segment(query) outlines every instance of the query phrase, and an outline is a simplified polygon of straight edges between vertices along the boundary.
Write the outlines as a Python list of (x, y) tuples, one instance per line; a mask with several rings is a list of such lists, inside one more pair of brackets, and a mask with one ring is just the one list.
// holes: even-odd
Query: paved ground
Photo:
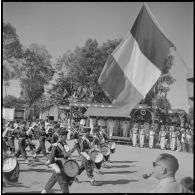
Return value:
[[(164, 151), (157, 149), (153, 149), (133, 147), (125, 145), (117, 145), (116, 151), (111, 157), (111, 162), (109, 168), (102, 168), (104, 175), (95, 174), (95, 177), (99, 184), (99, 186), (91, 186), (84, 171), (79, 178), (82, 183), (78, 184), (74, 182), (70, 188), (70, 193), (138, 193), (151, 192), (158, 183), (153, 177), (145, 181), (142, 177), (142, 173), (149, 173), (152, 169), (152, 163), (156, 156), (161, 153), (165, 152), (173, 154), (178, 158), (180, 166), (179, 170), (176, 176), (177, 180), (180, 180), (182, 177), (189, 176), (193, 177), (193, 154), (177, 152), (173, 151)], [(5, 188), (6, 192), (27, 193), (38, 193), (42, 190), (51, 174), (52, 170), (43, 164), (47, 160), (40, 156), (40, 161), (34, 161), (31, 167), (27, 166), (22, 158), (19, 158), (20, 169), (19, 182), (17, 185), (13, 186), (13, 185)], [(51, 192), (55, 193), (59, 193), (61, 192), (58, 184), (56, 184)], [(76, 151), (73, 155), (77, 159), (78, 159)], [(72, 146), (71, 140), (69, 143), (70, 147)], [(37, 144), (37, 141), (33, 141)], [(77, 162), (80, 164), (80, 161)]]

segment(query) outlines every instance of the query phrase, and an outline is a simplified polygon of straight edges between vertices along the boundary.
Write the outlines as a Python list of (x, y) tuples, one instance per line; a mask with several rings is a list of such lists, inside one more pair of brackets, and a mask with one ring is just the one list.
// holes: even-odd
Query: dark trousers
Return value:
[(26, 159), (27, 157), (25, 148), (26, 146), (25, 139), (19, 139), (18, 141), (18, 145), (19, 147), (15, 155), (16, 158), (17, 156), (17, 159), (20, 155), (24, 156), (22, 157)]
[(33, 149), (36, 149), (34, 144), (32, 142), (32, 138), (28, 138), (26, 144), (26, 149), (29, 145), (30, 150), (33, 151)]
[(40, 154), (41, 150), (43, 154), (45, 157), (47, 155), (45, 145), (45, 139), (42, 137), (40, 137), (39, 140), (39, 146), (36, 151), (36, 154)]
[(66, 176), (64, 173), (58, 174), (54, 171), (52, 175), (49, 179), (44, 189), (48, 192), (50, 191), (55, 184), (57, 181), (63, 193), (69, 193), (69, 187)]
[(79, 173), (78, 175), (79, 175), (85, 170), (87, 174), (87, 175), (89, 178), (93, 178), (94, 174), (93, 176), (93, 162), (90, 160), (88, 160), (84, 157), (82, 157), (82, 160)]
[(15, 137), (8, 137), (8, 141), (7, 141), (9, 148), (10, 146), (10, 150), (13, 154), (15, 151), (14, 138)]

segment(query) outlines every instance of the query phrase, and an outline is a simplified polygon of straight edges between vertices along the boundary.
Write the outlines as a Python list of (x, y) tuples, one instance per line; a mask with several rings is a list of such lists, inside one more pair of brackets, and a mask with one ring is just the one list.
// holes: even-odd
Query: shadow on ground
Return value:
[(104, 167), (109, 169), (110, 168), (122, 168), (135, 167), (137, 165), (128, 166), (130, 165), (119, 165), (121, 166), (113, 165), (109, 165), (109, 167)]
[(129, 174), (137, 172), (138, 171), (119, 171), (107, 172), (103, 172), (102, 170), (103, 174)]
[(26, 186), (22, 184), (24, 183), (19, 182), (17, 183), (6, 183), (6, 184), (5, 188), (18, 187), (30, 188), (30, 186)]
[(20, 170), (20, 172), (35, 172), (33, 171), (38, 172), (43, 172), (46, 173), (44, 172), (48, 173), (52, 173), (52, 170), (42, 169), (32, 169), (31, 168), (24, 170)]
[[(122, 179), (118, 179), (120, 180), (116, 180), (104, 181), (96, 180), (97, 184), (97, 186), (110, 185), (116, 185), (127, 184), (131, 182), (138, 182), (138, 180), (132, 180)], [(89, 181), (82, 181), (82, 183), (85, 182), (85, 183), (89, 183)]]
[(117, 180), (113, 181), (114, 180), (110, 181), (97, 181), (99, 184), (100, 182), (99, 186), (108, 185), (110, 184), (115, 185), (127, 184), (131, 182), (138, 182), (138, 180), (132, 180), (121, 179)]
[(111, 161), (111, 165), (113, 163), (127, 163), (140, 162), (138, 161)]

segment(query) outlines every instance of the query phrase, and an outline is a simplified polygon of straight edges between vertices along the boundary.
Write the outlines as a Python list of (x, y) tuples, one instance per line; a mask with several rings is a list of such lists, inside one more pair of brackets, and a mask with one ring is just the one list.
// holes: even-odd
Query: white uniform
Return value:
[(161, 131), (160, 134), (160, 148), (164, 150), (165, 148), (165, 138), (166, 132), (165, 131)]
[(171, 147), (170, 145), (171, 150), (175, 150), (177, 145), (177, 132), (172, 132), (171, 143)]
[(140, 147), (143, 147), (144, 145), (145, 133), (145, 129), (143, 128), (141, 129), (140, 130)]
[(153, 148), (154, 146), (154, 141), (155, 137), (154, 139), (155, 135), (155, 131), (154, 130), (150, 130), (149, 135), (149, 148)]
[(132, 137), (133, 141), (132, 139), (133, 143), (133, 146), (136, 146), (137, 144), (138, 132), (138, 128), (137, 127), (132, 129), (133, 131), (133, 139)]

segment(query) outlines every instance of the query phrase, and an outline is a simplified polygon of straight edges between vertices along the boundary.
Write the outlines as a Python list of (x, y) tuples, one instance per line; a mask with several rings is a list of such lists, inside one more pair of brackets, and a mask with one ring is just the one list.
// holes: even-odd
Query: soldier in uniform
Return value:
[(183, 129), (181, 137), (182, 151), (183, 152), (187, 152), (187, 142), (186, 135), (186, 131), (187, 130)]
[(165, 134), (166, 134), (165, 130), (165, 126), (163, 124), (161, 127), (161, 130), (159, 134), (160, 136), (160, 147), (163, 151), (165, 148)]
[(189, 145), (189, 152), (192, 153), (193, 153), (194, 141), (193, 128), (192, 126), (190, 130), (189, 141), (188, 139)]
[(141, 125), (140, 134), (140, 147), (144, 147), (144, 143), (145, 139), (144, 141), (145, 137), (145, 132), (144, 125)]
[[(93, 130), (95, 131), (93, 131), (94, 133), (93, 140), (91, 144), (92, 147), (97, 148), (100, 152), (100, 134), (99, 136), (100, 128), (97, 126), (95, 126)], [(100, 169), (101, 169), (102, 161), (100, 164), (99, 162), (97, 166), (96, 162), (95, 164), (97, 171), (95, 171), (99, 174), (103, 174)]]
[(132, 141), (134, 148), (137, 144), (138, 134), (138, 123), (134, 123), (132, 130), (133, 132)]
[(151, 127), (149, 134), (149, 147), (150, 149), (154, 147), (155, 137), (154, 124), (152, 124)]
[(61, 127), (58, 132), (59, 136), (59, 140), (53, 146), (52, 150), (49, 156), (49, 160), (47, 162), (48, 166), (49, 165), (53, 163), (56, 163), (57, 167), (59, 167), (60, 171), (59, 172), (53, 171), (53, 173), (51, 177), (50, 177), (41, 193), (48, 193), (52, 188), (55, 184), (57, 181), (62, 191), (62, 193), (69, 193), (69, 183), (68, 178), (65, 173), (63, 167), (63, 160), (61, 159), (68, 159), (68, 158), (70, 155), (70, 150), (68, 153), (64, 148), (64, 146), (67, 145), (66, 141), (68, 132), (65, 128)]
[(171, 141), (171, 145), (170, 146), (171, 150), (176, 150), (177, 142), (177, 134), (175, 126), (172, 127)]
[(45, 146), (46, 134), (44, 125), (43, 123), (39, 132), (39, 146), (36, 151), (33, 157), (33, 158), (37, 158), (37, 155), (40, 154), (41, 150), (45, 158), (47, 155)]
[(170, 134), (169, 129), (169, 125), (167, 122), (165, 129), (166, 132), (165, 137), (165, 147), (166, 149), (170, 149)]
[(60, 125), (61, 124), (56, 124), (54, 127), (54, 132), (51, 139), (50, 144), (51, 144), (49, 148), (48, 149), (49, 152), (52, 150), (53, 144), (57, 142), (59, 138), (58, 129), (59, 131)]
[(106, 131), (107, 127), (108, 126), (104, 125), (100, 127), (100, 144), (107, 142), (109, 140), (109, 136), (108, 136)]
[(182, 185), (176, 181), (175, 176), (176, 173), (179, 167), (179, 165), (178, 160), (172, 155), (167, 153), (163, 153), (159, 155), (153, 164), (153, 177), (159, 180), (159, 184), (158, 185), (153, 192), (154, 193), (185, 193), (186, 191)]
[[(91, 148), (91, 145), (89, 139), (91, 129), (88, 127), (83, 127), (83, 132), (82, 130), (83, 136), (81, 137), (77, 137), (77, 138), (73, 147), (70, 151), (71, 155), (77, 148), (80, 151), (81, 157), (82, 162), (81, 163), (80, 170), (78, 175), (79, 175), (85, 170), (90, 181), (90, 184), (94, 186), (97, 185), (97, 184), (94, 178), (93, 171), (93, 163), (90, 159), (89, 155), (88, 154)], [(80, 183), (80, 182), (77, 175), (75, 178), (75, 182)]]
[(15, 150), (14, 139), (15, 139), (14, 128), (14, 124), (12, 123), (8, 126), (10, 127), (7, 127), (6, 131), (7, 131), (5, 135), (5, 139), (7, 140), (7, 144), (10, 150), (11, 154), (14, 154)]
[(17, 158), (21, 155), (22, 155), (24, 159), (25, 159), (27, 164), (29, 165), (29, 161), (27, 156), (25, 148), (26, 148), (26, 140), (28, 137), (26, 133), (27, 129), (26, 131), (26, 122), (24, 121), (21, 125), (17, 133), (18, 141), (18, 145), (19, 147), (15, 155), (16, 158), (17, 156)]
[(177, 151), (179, 151), (180, 152), (182, 148), (180, 147), (182, 146), (181, 141), (181, 134), (182, 136), (181, 130), (182, 128), (181, 127), (177, 127)]

